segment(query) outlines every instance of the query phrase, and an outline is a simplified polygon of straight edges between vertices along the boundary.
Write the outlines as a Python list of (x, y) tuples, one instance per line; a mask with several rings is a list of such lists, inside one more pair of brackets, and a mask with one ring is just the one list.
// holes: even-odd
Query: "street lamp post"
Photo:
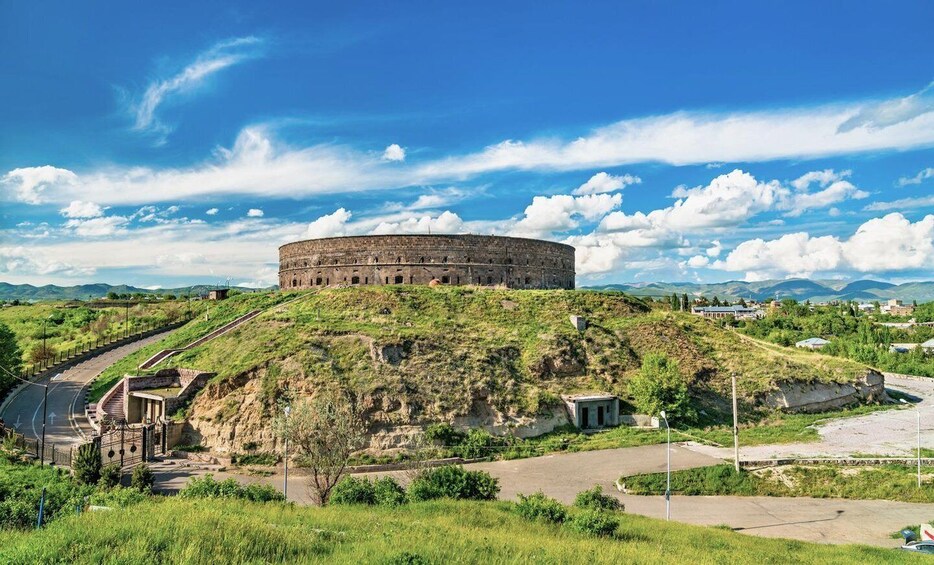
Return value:
[(666, 520), (670, 520), (670, 497), (671, 483), (670, 479), (671, 475), (670, 438), (670, 427), (666, 416), (666, 412), (664, 410), (659, 413), (660, 415), (665, 422), (667, 434), (666, 450), (667, 458), (667, 476), (665, 496), (666, 506)]
[[(920, 408), (916, 407), (917, 425), (917, 485), (919, 489), (921, 486), (921, 417)], [(904, 398), (900, 398), (900, 403), (909, 404)]]
[(288, 420), (291, 411), (291, 407), (287, 405), (284, 407), (285, 421), (285, 438), (284, 473), (284, 482), (283, 486), (284, 496), (287, 501), (288, 483), (288, 447), (289, 437), (291, 432)]

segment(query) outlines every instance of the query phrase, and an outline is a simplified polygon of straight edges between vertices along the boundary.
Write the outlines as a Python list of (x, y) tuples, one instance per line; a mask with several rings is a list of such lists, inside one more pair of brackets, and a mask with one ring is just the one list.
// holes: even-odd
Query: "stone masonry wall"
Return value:
[(463, 285), (470, 284), (488, 286), (496, 285), (524, 289), (573, 289), (575, 285), (575, 252), (573, 247), (558, 243), (523, 238), (471, 235), (387, 235), (328, 238), (293, 242), (280, 247), (280, 286), (283, 290), (341, 285), (429, 284), (433, 279), (442, 284)]

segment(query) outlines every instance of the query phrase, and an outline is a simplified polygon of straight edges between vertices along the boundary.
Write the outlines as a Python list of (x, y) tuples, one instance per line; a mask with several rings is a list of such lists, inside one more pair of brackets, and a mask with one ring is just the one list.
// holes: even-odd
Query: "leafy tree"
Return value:
[(738, 303), (741, 307), (745, 308), (748, 307), (746, 301), (742, 298), (741, 297)]
[(640, 372), (630, 381), (628, 390), (640, 412), (651, 415), (657, 415), (663, 410), (667, 411), (669, 421), (684, 420), (691, 420), (694, 416), (693, 410), (690, 405), (690, 398), (687, 384), (681, 375), (677, 363), (662, 354), (649, 354), (644, 357)]
[(11, 374), (18, 375), (22, 372), (22, 353), (18, 344), (14, 332), (6, 325), (0, 322), (0, 368), (0, 397), (15, 384), (15, 380)]
[(92, 485), (97, 483), (100, 478), (102, 463), (100, 449), (95, 443), (88, 443), (80, 446), (75, 455), (72, 464), (72, 468), (75, 478), (83, 484)]
[(682, 296), (682, 306), (683, 310), (688, 311), (690, 310), (690, 304), (687, 293), (683, 293)]
[(679, 309), (679, 302), (677, 294), (673, 293), (670, 298), (670, 305), (672, 310), (675, 311)]
[(721, 305), (721, 303), (718, 297), (715, 295), (713, 298), (712, 303), (711, 301), (712, 306), (716, 307)]
[(342, 394), (326, 391), (319, 394), (310, 401), (303, 400), (292, 405), (288, 416), (283, 409), (279, 411), (273, 424), (278, 437), (291, 443), (302, 458), (310, 473), (310, 480), (319, 504), (323, 505), (327, 503), (332, 490), (344, 473), (352, 453), (361, 447), (364, 431), (364, 425), (352, 402)]

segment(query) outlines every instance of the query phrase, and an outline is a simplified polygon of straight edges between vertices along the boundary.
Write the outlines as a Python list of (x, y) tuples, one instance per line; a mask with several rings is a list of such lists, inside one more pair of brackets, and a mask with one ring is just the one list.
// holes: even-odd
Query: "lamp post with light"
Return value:
[(666, 506), (666, 520), (670, 520), (670, 506), (671, 468), (670, 445), (670, 427), (666, 416), (666, 412), (663, 409), (660, 413), (661, 418), (664, 420), (666, 426), (667, 436), (666, 448), (667, 460), (667, 470), (666, 474), (667, 476), (665, 496)]
[[(920, 408), (916, 407), (917, 423), (917, 486), (921, 488), (921, 417)], [(901, 403), (908, 404), (908, 402), (903, 398), (898, 399)]]

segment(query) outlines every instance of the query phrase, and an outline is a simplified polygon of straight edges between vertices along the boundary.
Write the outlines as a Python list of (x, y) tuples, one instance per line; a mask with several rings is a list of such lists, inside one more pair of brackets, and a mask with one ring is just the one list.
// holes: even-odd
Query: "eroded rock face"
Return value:
[(776, 390), (767, 393), (761, 401), (764, 405), (792, 412), (820, 412), (839, 408), (849, 405), (867, 402), (880, 402), (887, 398), (884, 386), (884, 375), (870, 368), (862, 378), (849, 383), (813, 383), (789, 382), (779, 383)]
[(371, 346), (371, 355), (375, 361), (392, 365), (399, 365), (406, 356), (406, 348), (404, 344), (392, 344), (378, 345), (374, 343)]

